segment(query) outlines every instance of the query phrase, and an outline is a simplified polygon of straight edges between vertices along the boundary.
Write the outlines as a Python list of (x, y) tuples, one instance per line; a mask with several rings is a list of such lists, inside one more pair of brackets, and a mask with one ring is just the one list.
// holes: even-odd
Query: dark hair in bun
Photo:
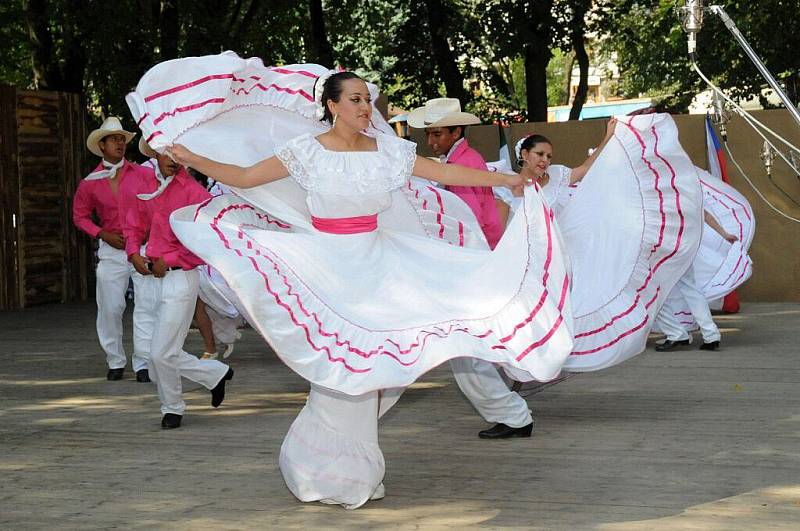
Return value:
[(534, 145), (541, 143), (546, 143), (552, 145), (552, 142), (546, 137), (542, 135), (538, 134), (534, 134), (525, 138), (520, 147), (520, 152), (523, 150), (530, 150)]
[(326, 122), (333, 124), (333, 116), (327, 105), (327, 101), (331, 100), (338, 103), (340, 100), (344, 81), (352, 79), (357, 79), (361, 80), (360, 76), (352, 72), (346, 71), (333, 74), (324, 82), (324, 86), (321, 98), (321, 103), (324, 113), (320, 121)]

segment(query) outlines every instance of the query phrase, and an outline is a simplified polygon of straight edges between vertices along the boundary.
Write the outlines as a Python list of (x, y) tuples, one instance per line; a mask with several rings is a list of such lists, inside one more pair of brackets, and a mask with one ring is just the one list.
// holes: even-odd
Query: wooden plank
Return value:
[(22, 237), (18, 248), (21, 256), (24, 292), (23, 306), (48, 302), (59, 302), (63, 300), (63, 227), (62, 223), (51, 224), (52, 219), (60, 220), (63, 204), (60, 183), (63, 179), (63, 171), (61, 167), (60, 117), (60, 100), (58, 94), (26, 91), (17, 94), (17, 124), (20, 176), (19, 181), (22, 217), (20, 227)]
[(60, 94), (61, 99), (62, 165), (64, 178), (62, 180), (62, 196), (65, 200), (61, 218), (64, 227), (63, 244), (65, 250), (64, 285), (64, 301), (85, 300), (89, 297), (90, 278), (94, 277), (93, 259), (94, 261), (93, 241), (84, 234), (79, 232), (72, 222), (72, 206), (75, 191), (80, 181), (90, 169), (84, 167), (86, 160), (84, 113), (80, 98), (77, 94)]
[(0, 230), (4, 240), (0, 251), (0, 308), (22, 307), (45, 302), (63, 302), (76, 299), (86, 299), (90, 291), (88, 275), (93, 272), (93, 251), (91, 239), (78, 234), (71, 221), (72, 200), (79, 180), (86, 172), (84, 150), (85, 130), (81, 100), (79, 95), (40, 91), (25, 91), (0, 86), (0, 197)]
[(17, 269), (17, 252), (18, 232), (15, 222), (19, 210), (17, 161), (16, 146), (17, 141), (16, 128), (16, 90), (9, 86), (0, 86), (0, 236), (1, 240), (0, 245), (0, 309), (11, 309), (19, 307), (19, 295)]

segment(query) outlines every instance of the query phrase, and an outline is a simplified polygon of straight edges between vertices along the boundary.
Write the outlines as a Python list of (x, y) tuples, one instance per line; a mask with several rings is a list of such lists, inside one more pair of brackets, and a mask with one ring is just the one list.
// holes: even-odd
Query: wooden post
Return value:
[(16, 221), (19, 213), (19, 194), (16, 127), (16, 90), (9, 86), (0, 86), (0, 236), (3, 240), (0, 244), (0, 309), (12, 309), (20, 306), (20, 296), (18, 287), (17, 252), (19, 237)]

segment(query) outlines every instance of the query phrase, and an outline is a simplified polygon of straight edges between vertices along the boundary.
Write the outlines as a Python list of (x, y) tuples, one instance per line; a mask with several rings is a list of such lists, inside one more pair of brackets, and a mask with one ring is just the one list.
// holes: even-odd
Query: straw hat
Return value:
[(408, 114), (407, 122), (411, 127), (420, 129), (432, 127), (441, 127), (474, 125), (482, 123), (477, 116), (462, 111), (460, 101), (454, 98), (435, 98), (426, 102), (424, 106), (415, 109)]
[(104, 138), (113, 134), (120, 134), (124, 135), (126, 139), (126, 143), (130, 142), (136, 135), (123, 129), (119, 118), (115, 117), (107, 117), (99, 128), (91, 132), (87, 138), (86, 145), (90, 152), (101, 158), (104, 156), (99, 147), (99, 142)]
[(157, 158), (157, 151), (153, 150), (145, 140), (143, 136), (139, 138), (138, 147), (141, 154), (149, 158)]

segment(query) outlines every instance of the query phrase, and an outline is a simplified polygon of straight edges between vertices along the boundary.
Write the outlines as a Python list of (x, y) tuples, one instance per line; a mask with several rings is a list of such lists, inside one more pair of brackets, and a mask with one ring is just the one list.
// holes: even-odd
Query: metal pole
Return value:
[(800, 112), (788, 97), (772, 75), (749, 44), (745, 37), (741, 34), (738, 28), (725, 11), (723, 7), (718, 5), (708, 6), (708, 10), (719, 17), (737, 41), (762, 75), (781, 100), (792, 115), (796, 122), (800, 125)]

